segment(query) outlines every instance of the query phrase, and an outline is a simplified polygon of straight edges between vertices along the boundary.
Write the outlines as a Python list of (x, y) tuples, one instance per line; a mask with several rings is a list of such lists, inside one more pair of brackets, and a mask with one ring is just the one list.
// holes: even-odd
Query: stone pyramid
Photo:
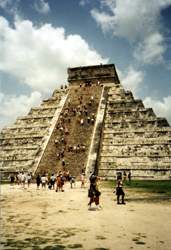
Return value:
[(68, 69), (68, 79), (69, 85), (66, 89), (55, 90), (51, 98), (43, 101), (40, 107), (32, 108), (26, 116), (18, 118), (14, 125), (5, 128), (1, 131), (0, 138), (0, 171), (3, 176), (21, 171), (33, 172), (31, 174), (44, 173), (55, 173), (60, 170), (69, 170), (72, 175), (79, 176), (83, 168), (88, 176), (90, 171), (94, 171), (104, 178), (112, 178), (122, 174), (131, 170), (133, 178), (150, 178), (167, 179), (171, 177), (171, 129), (166, 119), (156, 117), (152, 109), (145, 108), (141, 100), (134, 99), (133, 94), (129, 91), (125, 91), (120, 82), (113, 64), (107, 65), (102, 65), (71, 68)]
[(98, 167), (99, 175), (111, 177), (118, 174), (123, 174), (124, 171), (128, 173), (130, 169), (133, 177), (146, 179), (147, 178), (154, 179), (152, 178), (166, 179), (171, 177), (171, 129), (166, 119), (157, 117), (151, 108), (145, 108), (142, 101), (134, 98), (132, 93), (129, 91), (125, 91), (121, 85), (110, 87), (107, 99), (101, 142), (99, 159), (98, 160)]

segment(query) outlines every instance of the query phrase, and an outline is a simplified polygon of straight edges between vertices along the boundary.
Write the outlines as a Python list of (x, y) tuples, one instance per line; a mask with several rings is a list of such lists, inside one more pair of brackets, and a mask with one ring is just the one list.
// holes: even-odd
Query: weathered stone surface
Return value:
[(73, 68), (69, 68), (68, 71), (68, 82), (73, 85), (74, 84), (78, 85), (78, 84), (87, 82), (96, 83), (99, 81), (102, 83), (106, 83), (115, 82), (115, 84), (119, 84), (119, 79), (114, 65), (112, 64), (107, 64), (109, 65), (104, 65), (86, 66)]
[(34, 173), (38, 159), (43, 149), (43, 146), (47, 140), (49, 136), (49, 131), (51, 127), (51, 122), (56, 111), (56, 110), (60, 109), (60, 102), (62, 98), (67, 94), (63, 91), (56, 91), (52, 98), (48, 100), (43, 102), (40, 107), (32, 108), (27, 116), (18, 118), (13, 126), (2, 129), (0, 136), (0, 169), (2, 173), (10, 172), (25, 171), (29, 171)]
[(99, 157), (99, 164), (98, 169), (101, 176), (106, 176), (111, 178), (119, 172), (123, 173), (123, 171), (128, 172), (130, 169), (134, 178), (158, 178), (165, 179), (170, 178), (171, 170), (171, 129), (166, 119), (156, 117), (156, 116), (152, 109), (146, 109), (141, 100), (135, 100), (130, 92), (124, 91), (121, 85), (119, 87), (114, 86), (110, 88), (108, 95), (106, 109), (106, 113), (104, 121), (102, 141)]

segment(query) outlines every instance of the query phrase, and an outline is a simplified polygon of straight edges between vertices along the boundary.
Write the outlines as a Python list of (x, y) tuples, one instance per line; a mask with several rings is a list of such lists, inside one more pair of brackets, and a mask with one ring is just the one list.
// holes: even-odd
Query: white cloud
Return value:
[(15, 23), (14, 28), (10, 27), (8, 21), (4, 18), (0, 16), (0, 70), (16, 77), (18, 81), (29, 86), (34, 90), (38, 90), (42, 93), (50, 93), (55, 88), (59, 86), (67, 80), (67, 67), (105, 63), (107, 62), (107, 59), (103, 59), (94, 49), (91, 49), (85, 40), (81, 36), (74, 34), (66, 36), (64, 28), (54, 28), (49, 24), (45, 24), (39, 27), (34, 26), (32, 22), (27, 20), (17, 20)]
[(166, 96), (168, 97), (164, 97), (162, 101), (153, 99), (152, 97), (148, 97), (143, 100), (145, 101), (143, 101), (147, 108), (148, 107), (153, 107), (154, 111), (155, 112), (157, 116), (162, 117), (167, 117), (167, 118), (171, 125), (171, 96)]
[[(117, 68), (117, 72), (121, 82), (125, 89), (132, 91), (132, 94), (133, 92), (135, 98), (139, 96), (140, 90), (142, 90), (143, 85), (144, 81), (144, 74), (142, 71), (138, 71), (136, 70), (131, 66), (124, 72)], [(157, 100), (154, 98), (150, 96), (147, 96), (143, 101), (143, 102), (146, 107), (153, 108), (154, 111), (158, 117), (162, 117), (167, 118), (171, 125), (171, 96), (164, 97), (163, 100)]]
[(104, 59), (93, 49), (91, 49), (85, 40), (81, 36), (74, 34), (66, 36), (64, 28), (54, 28), (49, 24), (45, 24), (39, 27), (33, 25), (32, 21), (25, 20), (21, 20), (17, 17), (13, 28), (10, 26), (8, 21), (4, 18), (0, 16), (0, 72), (4, 72), (16, 78), (20, 84), (24, 84), (30, 87), (33, 92), (30, 96), (21, 95), (19, 96), (4, 95), (3, 93), (0, 93), (0, 114), (1, 118), (0, 123), (1, 127), (14, 121), (18, 115), (25, 115), (31, 107), (39, 102), (42, 95), (50, 94), (56, 88), (67, 81), (67, 67), (73, 67), (83, 65), (88, 65), (106, 63), (108, 59)]
[(104, 32), (112, 30), (114, 25), (114, 20), (113, 16), (110, 15), (105, 12), (99, 12), (98, 10), (94, 9), (92, 9), (91, 12), (91, 14), (96, 21), (101, 27), (103, 31)]
[(143, 83), (144, 77), (144, 73), (141, 71), (139, 71), (135, 70), (131, 65), (127, 70), (126, 72), (121, 72), (121, 71), (117, 69), (119, 77), (120, 77), (121, 83), (124, 87), (126, 89), (132, 91), (135, 96), (138, 95), (138, 91), (140, 90), (140, 87)]
[(145, 38), (145, 39), (142, 44), (141, 42), (135, 51), (134, 54), (135, 58), (141, 62), (143, 61), (144, 63), (149, 64), (156, 64), (164, 62), (163, 55), (166, 50), (166, 47), (164, 43), (164, 39), (162, 35), (160, 33), (156, 32), (157, 33), (154, 33)]
[(164, 42), (164, 37), (161, 32), (165, 29), (162, 25), (160, 15), (162, 10), (167, 7), (171, 5), (171, 0), (142, 0), (144, 1), (137, 0), (131, 1), (133, 0), (101, 0), (101, 9), (91, 9), (91, 15), (101, 27), (104, 32), (111, 32), (115, 36), (121, 37), (126, 39), (130, 42), (133, 42), (135, 48), (137, 45), (136, 54), (136, 59), (138, 53), (143, 56), (144, 63), (151, 63), (154, 59), (158, 63), (162, 61), (162, 56), (166, 49)]
[(24, 95), (17, 96), (15, 95), (5, 95), (5, 94), (0, 92), (0, 118), (1, 116), (0, 124), (1, 129), (2, 127), (15, 121), (16, 117), (22, 115), (26, 115), (29, 110), (32, 106), (36, 106), (40, 103), (41, 99), (41, 94), (37, 91), (35, 91), (31, 93), (30, 96)]
[[(162, 0), (146, 0), (142, 1), (138, 0), (131, 1), (133, 0), (101, 0), (101, 5), (102, 11), (95, 9), (92, 10), (91, 13), (94, 19), (101, 25), (103, 25), (104, 16), (105, 16), (106, 28), (111, 30), (114, 35), (126, 38), (126, 39), (133, 40), (142, 37), (147, 34), (148, 36), (152, 32), (156, 31), (158, 28), (160, 13), (162, 9), (167, 7), (167, 6), (171, 5), (171, 0), (166, 0), (168, 1)], [(108, 28), (107, 26), (108, 23)]]
[(50, 11), (50, 7), (48, 3), (49, 2), (47, 2), (44, 0), (36, 0), (34, 4), (34, 7), (36, 11), (42, 14), (46, 14)]

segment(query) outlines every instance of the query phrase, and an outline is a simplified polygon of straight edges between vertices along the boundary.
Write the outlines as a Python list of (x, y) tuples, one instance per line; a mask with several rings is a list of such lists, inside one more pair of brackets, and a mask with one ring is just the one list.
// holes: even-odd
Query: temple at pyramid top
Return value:
[(113, 82), (114, 83), (119, 83), (119, 79), (115, 68), (114, 64), (105, 64), (107, 65), (99, 64), (101, 65), (86, 66), (71, 68), (68, 69), (68, 82), (71, 84), (78, 84), (81, 82), (88, 81), (92, 83), (97, 83), (97, 81), (99, 81), (105, 83)]
[(132, 178), (139, 179), (171, 179), (171, 129), (168, 122), (165, 118), (157, 117), (152, 108), (146, 108), (141, 99), (135, 99), (131, 91), (125, 90), (119, 80), (114, 64), (108, 64), (106, 65), (100, 65), (77, 67), (68, 69), (68, 87), (54, 90), (53, 94), (49, 99), (43, 100), (40, 106), (31, 108), (28, 114), (22, 117), (18, 117), (14, 124), (3, 129), (0, 134), (0, 166), (1, 176), (5, 178), (11, 173), (16, 173), (21, 171), (30, 172), (34, 175), (46, 173), (47, 174), (53, 173), (55, 174), (61, 170), (65, 171), (69, 171), (71, 175), (79, 178), (80, 174), (84, 171), (88, 177), (90, 172), (94, 172), (100, 176), (106, 178), (117, 178), (117, 176), (124, 176), (131, 172)]

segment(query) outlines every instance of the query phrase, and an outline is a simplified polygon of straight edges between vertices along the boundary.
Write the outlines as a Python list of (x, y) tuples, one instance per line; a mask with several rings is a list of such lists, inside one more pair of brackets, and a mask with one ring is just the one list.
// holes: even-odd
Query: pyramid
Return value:
[(68, 69), (68, 87), (55, 90), (51, 98), (44, 100), (39, 107), (32, 108), (26, 116), (17, 118), (16, 122), (11, 126), (2, 129), (0, 136), (0, 169), (2, 176), (6, 177), (10, 173), (15, 173), (21, 171), (31, 172), (32, 174), (43, 173), (56, 173), (60, 170), (69, 170), (72, 175), (79, 176), (83, 169), (88, 176), (90, 171), (94, 171), (100, 176), (106, 178), (113, 178), (131, 171), (132, 177), (142, 179), (169, 179), (171, 176), (171, 129), (166, 119), (157, 117), (151, 108), (145, 108), (142, 101), (135, 99), (132, 93), (124, 89), (119, 80), (114, 64), (108, 64), (106, 65), (100, 65), (71, 68)]

